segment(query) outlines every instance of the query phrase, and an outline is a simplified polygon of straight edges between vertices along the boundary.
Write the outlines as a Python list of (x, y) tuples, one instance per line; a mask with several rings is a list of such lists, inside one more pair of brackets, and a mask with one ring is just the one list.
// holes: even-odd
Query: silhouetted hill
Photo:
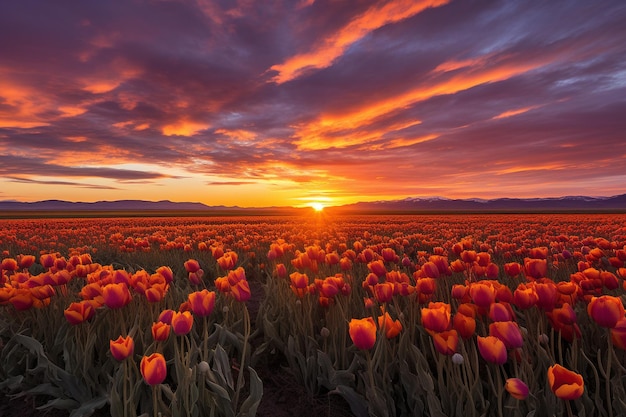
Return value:
[(336, 210), (362, 212), (500, 212), (626, 212), (626, 194), (609, 197), (570, 196), (554, 198), (536, 198), (526, 199), (516, 198), (480, 199), (451, 199), (439, 197), (427, 198), (409, 198), (401, 200), (366, 202), (361, 202), (337, 207)]
[(26, 210), (47, 211), (80, 211), (84, 210), (103, 211), (136, 211), (159, 210), (167, 211), (172, 210), (182, 210), (186, 211), (201, 210), (206, 210), (219, 207), (211, 207), (201, 203), (187, 202), (174, 202), (166, 200), (158, 201), (130, 200), (107, 201), (87, 202), (73, 202), (58, 200), (44, 200), (46, 201), (30, 202), (0, 201), (0, 210), (7, 211), (22, 211)]

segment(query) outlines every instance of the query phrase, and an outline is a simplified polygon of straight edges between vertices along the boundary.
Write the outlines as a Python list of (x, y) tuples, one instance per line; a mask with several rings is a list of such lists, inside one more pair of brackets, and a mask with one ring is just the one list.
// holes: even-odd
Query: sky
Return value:
[(536, 0), (521, 1), (459, 0), (408, 1), (404, 0), (144, 0), (70, 1), (22, 0), (0, 2), (0, 200), (34, 201), (52, 199), (83, 201), (134, 199), (184, 201), (243, 207), (337, 205), (355, 202), (434, 196), (451, 198), (556, 197), (569, 195), (610, 196), (626, 192), (626, 1)]

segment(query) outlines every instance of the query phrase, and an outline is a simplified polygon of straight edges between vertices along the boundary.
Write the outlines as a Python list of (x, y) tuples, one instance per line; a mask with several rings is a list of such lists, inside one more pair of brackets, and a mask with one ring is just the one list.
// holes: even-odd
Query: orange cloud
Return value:
[(450, 0), (424, 0), (420, 1), (410, 0), (396, 0), (380, 5), (375, 5), (362, 14), (356, 17), (340, 30), (323, 40), (322, 44), (315, 47), (312, 51), (294, 56), (281, 64), (274, 65), (269, 69), (279, 73), (271, 80), (279, 84), (286, 82), (299, 77), (307, 70), (313, 68), (318, 69), (325, 68), (331, 65), (335, 59), (342, 55), (346, 49), (372, 31), (388, 24), (397, 22), (413, 16), (430, 7), (436, 7), (447, 4)]
[(205, 123), (201, 123), (189, 121), (180, 121), (175, 123), (166, 125), (162, 127), (162, 133), (166, 136), (192, 136), (198, 133), (203, 130), (207, 129), (211, 126)]
[(511, 110), (503, 112), (498, 115), (493, 117), (493, 119), (500, 119), (510, 117), (524, 113), (537, 108), (541, 106), (529, 106), (523, 108)]
[(488, 68), (478, 68), (451, 76), (438, 82), (435, 81), (402, 94), (379, 101), (348, 114), (335, 116), (327, 116), (304, 126), (298, 127), (296, 135), (299, 139), (295, 142), (299, 149), (304, 150), (328, 149), (333, 147), (340, 148), (380, 138), (375, 136), (368, 136), (349, 131), (369, 125), (379, 119), (396, 111), (411, 107), (416, 103), (441, 95), (452, 94), (483, 84), (501, 81), (537, 68), (547, 63), (540, 60), (528, 60), (523, 63), (505, 63)]

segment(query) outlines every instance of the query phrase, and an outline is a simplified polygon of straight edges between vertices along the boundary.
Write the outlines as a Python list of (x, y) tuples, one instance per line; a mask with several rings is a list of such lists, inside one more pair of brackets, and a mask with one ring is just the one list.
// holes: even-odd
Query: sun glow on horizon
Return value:
[(310, 207), (314, 209), (316, 212), (320, 212), (323, 211), (324, 207), (325, 207), (323, 203), (319, 202), (314, 202), (310, 204)]

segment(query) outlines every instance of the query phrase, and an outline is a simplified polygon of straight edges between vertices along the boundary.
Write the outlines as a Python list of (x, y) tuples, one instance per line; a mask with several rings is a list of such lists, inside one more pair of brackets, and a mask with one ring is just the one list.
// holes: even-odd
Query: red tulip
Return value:
[(205, 288), (204, 290), (191, 293), (188, 296), (188, 300), (191, 306), (191, 309), (196, 316), (203, 317), (207, 316), (211, 314), (214, 308), (216, 295), (214, 291), (209, 291)]
[(366, 350), (370, 349), (374, 346), (376, 339), (376, 325), (374, 321), (371, 317), (360, 319), (352, 319), (349, 323), (349, 334), (354, 344), (357, 348)]
[(619, 297), (605, 295), (598, 297), (592, 297), (587, 307), (588, 315), (601, 327), (614, 328), (618, 321), (624, 318), (625, 312), (624, 305)]
[(181, 312), (175, 312), (172, 317), (171, 326), (174, 331), (175, 335), (184, 335), (190, 332), (193, 324), (193, 318), (192, 314), (188, 311)]
[(556, 364), (548, 368), (547, 374), (549, 385), (553, 393), (559, 398), (566, 400), (573, 400), (581, 397), (584, 391), (584, 382), (582, 376), (579, 374), (569, 370), (558, 364)]
[(489, 324), (489, 335), (494, 336), (503, 341), (507, 349), (513, 349), (522, 347), (523, 343), (523, 338), (518, 325), (516, 322), (508, 321), (501, 321)]
[(165, 379), (167, 375), (166, 361), (162, 354), (158, 353), (154, 353), (149, 356), (144, 356), (141, 361), (140, 366), (140, 370), (145, 382), (150, 385), (157, 385), (162, 383)]
[(122, 283), (116, 284), (108, 284), (102, 288), (102, 295), (104, 300), (104, 304), (108, 307), (112, 309), (122, 308), (126, 305), (131, 301), (132, 297), (129, 290), (127, 285)]
[(110, 350), (113, 357), (118, 361), (122, 361), (132, 355), (134, 351), (134, 341), (131, 336), (127, 336), (124, 338), (120, 335), (116, 341), (110, 340)]

